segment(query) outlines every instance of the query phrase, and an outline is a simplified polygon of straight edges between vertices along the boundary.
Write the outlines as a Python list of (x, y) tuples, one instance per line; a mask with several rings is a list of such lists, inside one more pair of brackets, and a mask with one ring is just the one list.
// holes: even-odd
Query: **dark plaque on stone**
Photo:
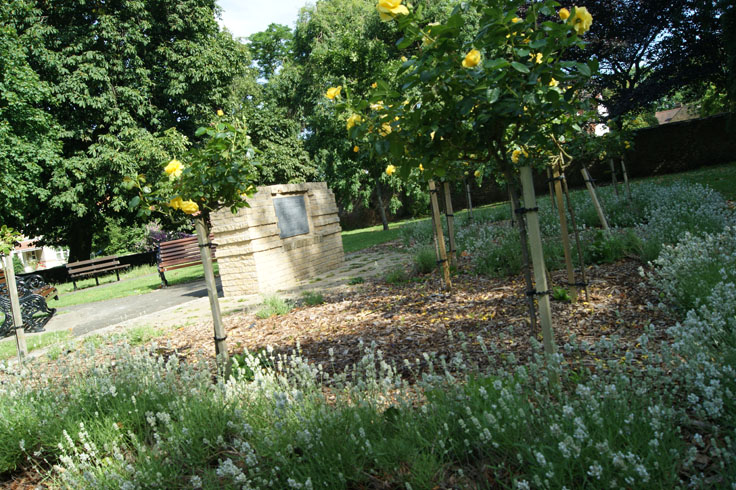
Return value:
[(273, 199), (274, 206), (277, 217), (281, 238), (285, 238), (309, 233), (309, 223), (307, 217), (305, 202), (303, 194), (298, 196), (282, 197)]

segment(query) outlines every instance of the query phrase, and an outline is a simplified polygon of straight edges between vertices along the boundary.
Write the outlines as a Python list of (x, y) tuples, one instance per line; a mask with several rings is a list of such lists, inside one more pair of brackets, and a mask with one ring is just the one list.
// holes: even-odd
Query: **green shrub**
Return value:
[(583, 246), (584, 260), (588, 263), (612, 263), (630, 255), (640, 255), (642, 248), (641, 242), (633, 230), (612, 230), (609, 234), (601, 230), (596, 230), (592, 238), (583, 241)]
[(361, 276), (355, 276), (357, 277), (352, 277), (348, 280), (348, 284), (351, 285), (355, 285), (364, 283), (364, 278)]
[(13, 255), (12, 257), (13, 269), (15, 274), (21, 274), (25, 272), (24, 266), (23, 265), (20, 259), (17, 255)]
[(385, 282), (391, 284), (395, 284), (406, 283), (408, 280), (408, 275), (403, 268), (398, 268), (390, 271), (386, 274), (384, 278)]
[(417, 273), (422, 274), (427, 274), (432, 272), (436, 267), (436, 254), (435, 249), (429, 246), (418, 248), (414, 253), (414, 268)]
[(309, 306), (314, 306), (322, 304), (325, 302), (324, 297), (321, 293), (310, 291), (306, 291), (302, 293), (302, 299), (304, 303)]
[(291, 311), (292, 307), (290, 303), (276, 295), (265, 296), (262, 306), (264, 306), (256, 312), (256, 317), (263, 319), (273, 316), (285, 315)]

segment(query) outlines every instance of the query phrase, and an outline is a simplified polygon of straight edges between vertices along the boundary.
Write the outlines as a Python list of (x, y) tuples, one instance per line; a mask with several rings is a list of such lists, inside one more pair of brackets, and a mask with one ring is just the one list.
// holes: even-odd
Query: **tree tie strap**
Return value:
[(585, 184), (586, 183), (595, 184), (595, 179), (593, 179), (592, 177), (588, 179), (584, 179)]
[(586, 287), (588, 286), (588, 283), (586, 282), (567, 282), (567, 285), (571, 286)]
[(527, 297), (528, 296), (543, 296), (551, 294), (552, 293), (548, 290), (544, 291), (528, 290), (526, 292)]
[(439, 259), (435, 262), (439, 265), (445, 262), (447, 262), (447, 259)]
[(446, 212), (446, 217), (454, 217), (454, 214), (450, 213), (452, 214), (447, 214)]
[(515, 208), (515, 212), (519, 214), (524, 214), (532, 212), (538, 212), (539, 208), (538, 207), (528, 208), (525, 207)]
[(201, 248), (212, 248), (212, 247), (214, 244), (210, 242), (209, 242), (202, 244), (198, 244), (198, 247)]
[(430, 193), (435, 194), (437, 194), (439, 192), (439, 188), (434, 188), (436, 189), (430, 189)]
[(549, 183), (559, 181), (564, 181), (565, 179), (564, 175), (562, 175), (555, 177), (551, 177), (547, 179), (548, 184)]
[(225, 341), (227, 339), (227, 335), (223, 336), (225, 337), (220, 338), (216, 336), (213, 337), (215, 341), (216, 342)]

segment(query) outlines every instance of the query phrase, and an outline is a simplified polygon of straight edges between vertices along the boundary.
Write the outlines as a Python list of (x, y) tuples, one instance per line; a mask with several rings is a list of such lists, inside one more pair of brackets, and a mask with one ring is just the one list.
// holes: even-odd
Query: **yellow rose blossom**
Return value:
[(402, 62), (407, 62), (408, 60), (406, 56), (402, 56), (401, 59)]
[(363, 123), (363, 119), (360, 115), (356, 114), (352, 114), (347, 120), (346, 126), (348, 131), (352, 128), (357, 124)]
[(198, 204), (190, 200), (186, 200), (188, 201), (183, 201), (180, 206), (180, 208), (184, 213), (189, 214), (193, 214), (200, 210), (199, 209)]
[(218, 109), (217, 112), (217, 116), (220, 117), (224, 116), (224, 113), (222, 109)]
[(166, 205), (170, 207), (173, 209), (180, 209), (183, 201), (182, 198), (177, 196), (169, 201)]
[(376, 6), (380, 19), (385, 22), (392, 20), (397, 15), (408, 15), (409, 12), (406, 6), (402, 5), (402, 0), (379, 0)]
[(424, 168), (422, 164), (419, 164), (419, 169), (422, 173), (424, 170)]
[(630, 149), (630, 143), (628, 141), (624, 141), (625, 150), (626, 149)]
[(184, 166), (181, 162), (176, 159), (172, 159), (164, 169), (165, 173), (169, 175), (170, 180), (180, 177), (184, 168)]
[(341, 90), (342, 86), (338, 86), (336, 87), (332, 87), (328, 89), (325, 95), (328, 99), (333, 100), (340, 95)]
[(359, 152), (359, 148), (357, 145), (353, 147), (353, 151), (356, 153)]
[(518, 163), (521, 155), (523, 154), (522, 150), (518, 149), (515, 149), (512, 153), (511, 159), (514, 164)]
[(571, 20), (573, 27), (578, 35), (582, 35), (588, 30), (589, 30), (592, 24), (592, 16), (585, 7), (579, 7), (575, 6), (574, 15)]
[(471, 68), (476, 66), (480, 63), (481, 59), (481, 52), (475, 49), (473, 49), (468, 52), (462, 62), (462, 66), (466, 68)]
[(552, 87), (557, 87), (559, 85), (559, 81), (558, 81), (555, 79), (553, 77), (549, 83), (549, 86)]
[(371, 88), (375, 89), (376, 87), (377, 89), (377, 82), (375, 82), (371, 84)]
[(379, 128), (379, 133), (381, 136), (385, 136), (389, 135), (392, 131), (392, 126), (388, 123), (382, 123), (380, 130)]
[(474, 173), (474, 176), (477, 178), (481, 176), (481, 172), (480, 170), (476, 170)]
[(512, 19), (512, 23), (517, 23), (522, 22), (522, 19), (518, 18), (520, 17), (515, 17)]
[(385, 171), (387, 175), (391, 176), (396, 171), (396, 167), (393, 165), (388, 165)]
[(564, 21), (568, 19), (570, 15), (570, 13), (568, 9), (564, 8), (561, 8), (558, 13), (560, 18)]
[(370, 104), (370, 108), (375, 111), (382, 110), (384, 106), (382, 101), (378, 101), (378, 102), (374, 104)]
[(537, 64), (541, 64), (543, 61), (543, 54), (541, 53), (531, 53), (530, 56), (530, 61), (536, 62)]

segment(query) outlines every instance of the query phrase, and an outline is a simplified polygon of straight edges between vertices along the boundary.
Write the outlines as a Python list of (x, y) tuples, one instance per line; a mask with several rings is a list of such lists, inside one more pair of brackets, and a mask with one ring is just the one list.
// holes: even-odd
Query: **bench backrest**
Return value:
[[(159, 269), (164, 269), (185, 264), (192, 264), (201, 263), (201, 257), (198, 242), (196, 236), (179, 239), (159, 243), (157, 258)], [(214, 253), (214, 243), (211, 248), (211, 255), (213, 260), (216, 260)], [(213, 236), (210, 236), (208, 241), (212, 242)]]
[(102, 257), (65, 264), (69, 273), (74, 274), (85, 273), (120, 265), (117, 256), (114, 255), (110, 256)]

